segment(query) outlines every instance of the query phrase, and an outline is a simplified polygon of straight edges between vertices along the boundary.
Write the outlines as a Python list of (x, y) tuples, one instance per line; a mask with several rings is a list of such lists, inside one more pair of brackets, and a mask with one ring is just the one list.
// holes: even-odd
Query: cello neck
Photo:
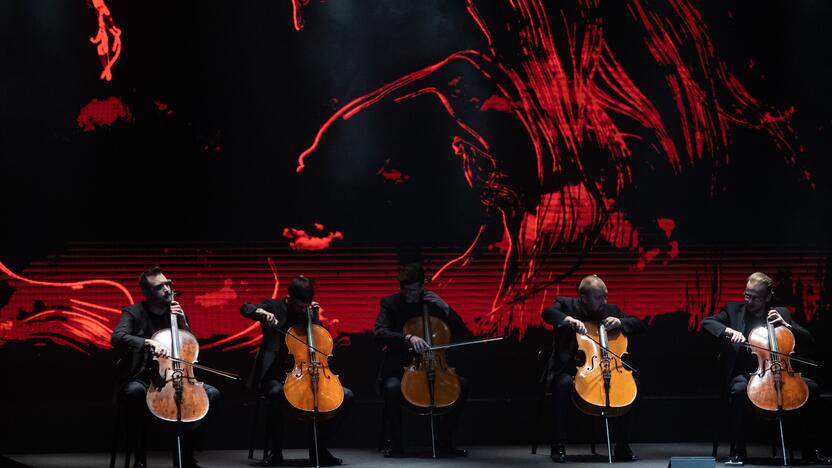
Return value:
[(316, 348), (316, 344), (314, 338), (314, 334), (312, 328), (313, 325), (312, 320), (312, 307), (310, 306), (307, 310), (307, 343), (309, 354), (310, 359), (310, 363), (317, 363)]
[(779, 350), (775, 333), (773, 325), (766, 319), (769, 344), (770, 350), (774, 352), (771, 354), (771, 361), (775, 362), (779, 361)]
[(427, 342), (428, 346), (432, 346), (432, 335), (430, 323), (430, 319), (431, 317), (427, 306), (423, 301), (423, 330), (424, 340)]
[(599, 340), (601, 347), (601, 352), (602, 358), (607, 358), (608, 340), (607, 332), (605, 326), (599, 322), (599, 328), (598, 326), (599, 334)]
[[(178, 324), (177, 315), (171, 311), (170, 316), (171, 347), (171, 357), (177, 359), (181, 359), (181, 355)], [(173, 365), (178, 366), (178, 363), (174, 361)]]

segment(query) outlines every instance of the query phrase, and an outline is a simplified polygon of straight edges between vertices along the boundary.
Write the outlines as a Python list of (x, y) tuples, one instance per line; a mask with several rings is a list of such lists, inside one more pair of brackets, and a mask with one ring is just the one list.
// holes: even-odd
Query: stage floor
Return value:
[[(413, 450), (410, 458), (385, 459), (377, 451), (370, 449), (333, 449), (333, 453), (344, 460), (344, 466), (357, 467), (374, 467), (395, 466), (399, 468), (419, 467), (446, 468), (464, 466), (479, 467), (534, 466), (547, 467), (558, 466), (550, 461), (548, 447), (542, 447), (536, 455), (531, 455), (529, 446), (481, 446), (469, 448), (469, 456), (462, 458), (431, 459), (427, 451)], [(667, 468), (670, 457), (695, 456), (710, 456), (711, 444), (681, 444), (633, 444), (633, 449), (640, 461), (620, 464), (625, 466)], [(79, 468), (108, 467), (109, 453), (65, 453), (61, 454), (9, 454), (5, 456), (25, 466), (43, 468)], [(197, 453), (197, 458), (204, 468), (224, 467), (240, 467), (261, 466), (258, 460), (247, 460), (247, 450), (221, 450)], [(587, 445), (567, 446), (567, 454), (576, 465), (587, 468), (608, 466), (605, 458), (592, 456)], [(749, 455), (753, 463), (745, 466), (779, 466), (783, 461), (771, 458), (771, 446), (749, 446)], [(171, 467), (170, 454), (165, 452), (151, 452), (148, 457), (148, 467)], [(284, 455), (287, 459), (308, 457), (306, 450), (284, 450)], [(720, 457), (727, 457), (727, 448), (720, 450)], [(117, 467), (123, 467), (123, 458), (117, 460)], [(725, 466), (717, 460), (716, 467)], [(800, 462), (794, 462), (791, 466), (800, 466)], [(291, 466), (304, 466), (301, 462)], [(598, 445), (598, 451), (606, 448)], [(0, 457), (0, 465), (5, 465)]]

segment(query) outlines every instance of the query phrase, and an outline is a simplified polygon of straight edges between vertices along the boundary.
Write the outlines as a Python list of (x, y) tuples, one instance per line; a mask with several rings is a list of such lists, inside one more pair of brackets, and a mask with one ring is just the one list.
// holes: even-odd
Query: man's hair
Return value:
[(604, 282), (595, 274), (584, 277), (578, 285), (578, 293), (583, 294), (587, 293), (589, 289), (595, 288), (599, 288), (606, 291), (606, 286)]
[(142, 290), (146, 290), (149, 286), (148, 278), (157, 276), (162, 274), (161, 268), (157, 266), (153, 266), (144, 271), (139, 277), (139, 285)]
[(753, 272), (747, 279), (747, 284), (754, 286), (760, 284), (764, 284), (768, 289), (770, 293), (773, 292), (774, 286), (774, 282), (772, 278), (765, 274), (761, 272)]
[(288, 286), (288, 292), (290, 297), (306, 302), (312, 302), (314, 295), (314, 289), (312, 280), (302, 275), (300, 275), (293, 279)]
[(419, 263), (409, 263), (402, 266), (399, 271), (397, 277), (400, 284), (424, 283), (425, 279), (425, 272), (423, 266)]

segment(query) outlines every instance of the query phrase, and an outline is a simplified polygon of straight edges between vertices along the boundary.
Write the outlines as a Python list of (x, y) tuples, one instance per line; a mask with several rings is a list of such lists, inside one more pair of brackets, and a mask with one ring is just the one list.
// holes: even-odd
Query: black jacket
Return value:
[[(702, 322), (702, 329), (716, 337), (723, 338), (720, 356), (722, 377), (727, 382), (740, 373), (741, 369), (737, 369), (737, 360), (740, 353), (748, 353), (747, 348), (738, 344), (731, 343), (724, 331), (729, 327), (743, 333), (746, 325), (747, 315), (745, 303), (729, 302), (718, 314), (705, 318)], [(791, 326), (798, 344), (811, 343), (813, 339), (807, 330), (792, 320), (789, 310), (784, 307), (773, 307), (782, 317), (784, 321)]]
[(582, 321), (599, 320), (609, 317), (614, 317), (621, 320), (623, 333), (627, 336), (643, 332), (646, 328), (645, 322), (638, 318), (627, 316), (614, 304), (604, 304), (598, 312), (597, 316), (590, 317), (584, 309), (580, 307), (580, 302), (577, 298), (558, 297), (552, 305), (545, 308), (542, 313), (543, 320), (554, 327), (553, 349), (541, 379), (548, 387), (556, 376), (562, 373), (574, 374), (576, 369), (575, 355), (578, 347), (575, 333), (571, 327), (564, 323), (565, 318), (569, 316)]
[[(158, 330), (170, 327), (170, 314), (155, 316), (149, 311), (146, 301), (125, 307), (122, 311), (122, 315), (111, 336), (111, 344), (118, 353), (118, 360), (117, 364), (119, 376), (122, 381), (137, 378), (143, 373), (149, 363), (151, 358), (145, 344), (145, 339), (151, 338)], [(178, 326), (180, 330), (190, 331), (186, 317), (178, 316)]]
[[(380, 302), (380, 311), (376, 319), (374, 327), (374, 341), (384, 347), (385, 353), (379, 375), (379, 382), (389, 377), (400, 377), (403, 373), (403, 368), (410, 364), (412, 354), (404, 338), (403, 327), (406, 321), (415, 316), (422, 315), (422, 306), (414, 307), (409, 315), (403, 311), (409, 309), (400, 293), (383, 297)], [(449, 305), (448, 315), (434, 303), (419, 303), (427, 306), (430, 315), (441, 318), (446, 321), (453, 336), (458, 337), (465, 337), (471, 335), (463, 320)]]
[[(294, 314), (290, 316), (286, 297), (281, 299), (267, 299), (259, 304), (245, 303), (240, 310), (242, 316), (260, 322), (263, 339), (252, 369), (244, 383), (249, 390), (257, 390), (263, 380), (269, 380), (274, 379), (282, 381), (286, 378), (284, 373), (266, 376), (270, 369), (278, 369), (283, 370), (290, 366), (288, 352), (285, 345), (285, 334), (292, 326), (301, 324), (306, 326), (306, 317)], [(259, 307), (273, 314), (278, 322), (275, 326), (268, 323), (255, 313)], [(322, 325), (316, 311), (312, 318), (312, 324)]]

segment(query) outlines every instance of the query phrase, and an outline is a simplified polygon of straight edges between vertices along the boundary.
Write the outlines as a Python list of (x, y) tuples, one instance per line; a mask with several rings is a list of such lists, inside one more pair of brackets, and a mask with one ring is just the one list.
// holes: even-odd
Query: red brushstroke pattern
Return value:
[[(397, 256), (393, 246), (365, 247), (334, 247), (325, 251), (299, 253), (278, 244), (253, 247), (198, 245), (165, 249), (101, 244), (73, 245), (61, 254), (32, 263), (19, 274), (0, 264), (0, 278), (14, 289), (8, 302), (0, 308), (0, 346), (15, 341), (64, 346), (87, 353), (97, 348), (108, 349), (110, 335), (123, 307), (141, 298), (136, 275), (150, 265), (160, 265), (184, 294), (179, 298), (203, 349), (231, 350), (240, 348), (254, 351), (261, 340), (259, 325), (239, 316), (240, 304), (281, 297), (280, 285), (301, 274), (314, 278), (324, 321), (339, 344), (349, 344), (346, 334), (371, 332), (381, 297), (397, 290)], [(541, 254), (538, 277), (564, 277), (524, 302), (523, 328), (541, 325), (540, 312), (556, 295), (574, 295), (575, 285), (587, 273), (601, 274), (610, 289), (610, 300), (637, 317), (650, 317), (677, 311), (688, 311), (691, 329), (697, 329), (702, 318), (713, 313), (726, 301), (741, 301), (746, 276), (753, 271), (766, 271), (776, 279), (778, 295), (803, 319), (813, 319), (828, 311), (826, 280), (829, 253), (791, 250), (768, 251), (738, 250), (730, 254), (688, 250), (668, 265), (654, 262), (639, 271), (631, 268), (639, 254), (607, 246), (586, 257), (579, 269), (573, 270), (573, 260), (562, 253)], [(428, 286), (448, 301), (471, 327), (489, 319), (495, 289), (505, 262), (502, 254), (472, 247), (460, 256), (454, 247), (434, 246), (424, 252), (433, 282)]]
[(410, 180), (410, 177), (402, 172), (401, 170), (390, 167), (391, 161), (390, 159), (387, 159), (382, 167), (378, 170), (376, 174), (382, 177), (386, 181), (391, 182), (397, 185), (402, 184)]
[(304, 23), (302, 15), (302, 8), (309, 4), (310, 0), (291, 0), (293, 13), (292, 16), (293, 22), (293, 26), (296, 31), (300, 31), (304, 27)]
[(116, 26), (109, 9), (104, 0), (92, 0), (92, 5), (97, 13), (98, 30), (96, 36), (89, 38), (90, 42), (96, 45), (97, 53), (103, 69), (100, 75), (100, 79), (108, 81), (112, 81), (112, 69), (121, 54), (121, 30)]
[[(289, 246), (295, 250), (321, 250), (328, 249), (334, 240), (339, 239), (344, 239), (343, 234), (339, 231), (330, 232), (324, 236), (316, 236), (309, 234), (304, 230), (292, 228), (284, 228), (283, 233), (283, 237), (291, 239)], [(323, 225), (317, 224), (320, 226), (319, 230), (323, 230)]]
[(118, 97), (111, 96), (101, 100), (93, 99), (80, 110), (76, 120), (78, 127), (85, 131), (92, 131), (102, 127), (112, 126), (115, 122), (119, 121), (132, 122), (133, 118), (131, 112)]
[[(501, 5), (503, 14), (486, 15), (475, 0), (468, 0), (466, 9), (486, 40), (484, 50), (462, 50), (349, 101), (320, 126), (311, 144), (298, 156), (297, 172), (303, 170), (329, 128), (337, 121), (345, 121), (385, 99), (397, 103), (424, 97), (434, 97), (460, 130), (450, 144), (453, 154), (460, 157), (466, 179), (493, 220), (487, 229), (504, 237), (498, 248), (506, 255), (490, 314), (480, 325), (482, 330), (508, 329), (530, 321), (524, 305), (550, 281), (540, 268), (542, 256), (580, 244), (585, 252), (601, 244), (635, 254), (629, 268), (641, 272), (660, 258), (664, 262), (684, 256), (667, 220), (656, 219), (654, 226), (633, 226), (626, 213), (616, 207), (620, 194), (633, 188), (633, 157), (664, 161), (670, 173), (677, 176), (704, 159), (718, 168), (727, 163), (732, 129), (737, 126), (757, 129), (773, 141), (789, 165), (798, 166), (790, 117), (794, 109), (779, 112), (753, 97), (716, 53), (700, 13), (686, 0), (672, 0), (663, 8), (653, 8), (642, 0), (625, 0), (627, 15), (605, 16), (601, 0), (578, 0), (561, 8), (536, 0), (515, 0), (487, 5), (489, 13)], [(473, 110), (482, 112), (491, 108), (510, 115), (523, 132), (532, 154), (495, 154), (487, 141), (499, 136), (477, 132)], [(651, 95), (638, 86), (616, 52), (634, 47), (644, 47), (674, 100), (675, 112), (661, 111)], [(609, 42), (605, 35), (607, 22), (626, 22), (625, 29), (639, 33), (640, 43)], [(460, 66), (469, 68), (472, 78), (489, 82), (492, 89), (482, 96), (471, 96), (479, 91), (461, 92)], [(530, 161), (538, 186), (506, 172), (504, 160)], [(591, 179), (587, 167), (604, 167), (604, 180)], [(643, 229), (666, 234), (663, 241), (640, 235)], [(805, 171), (806, 180), (813, 185), (811, 174)], [(572, 268), (581, 270), (580, 260)]]

